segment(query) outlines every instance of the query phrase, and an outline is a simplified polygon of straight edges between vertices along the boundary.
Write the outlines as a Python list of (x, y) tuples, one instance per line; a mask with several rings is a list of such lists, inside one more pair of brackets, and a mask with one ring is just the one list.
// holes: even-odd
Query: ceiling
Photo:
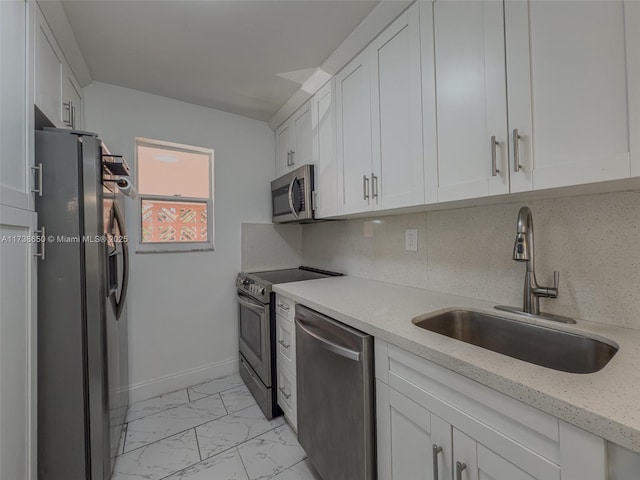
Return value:
[(199, 1), (177, 0), (65, 0), (63, 6), (94, 80), (152, 93), (265, 121), (271, 118), (317, 67), (321, 65), (352, 31), (378, 4), (380, 0), (217, 0)]

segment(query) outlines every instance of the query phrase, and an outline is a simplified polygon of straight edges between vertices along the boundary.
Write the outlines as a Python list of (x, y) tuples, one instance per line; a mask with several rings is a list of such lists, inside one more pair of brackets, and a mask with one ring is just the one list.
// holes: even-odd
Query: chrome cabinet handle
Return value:
[(462, 463), (458, 461), (456, 463), (456, 480), (462, 480), (462, 473), (467, 467), (465, 463)]
[(76, 124), (76, 108), (72, 103), (71, 106), (71, 127), (74, 128), (75, 128)]
[(518, 172), (523, 167), (520, 163), (519, 140), (523, 138), (519, 133), (519, 131), (516, 127), (513, 131), (514, 165), (514, 172)]
[(376, 176), (372, 173), (372, 198), (378, 198), (378, 177)]
[(290, 157), (291, 151), (288, 151), (287, 154), (287, 167), (291, 166), (290, 159)]
[(284, 348), (288, 350), (290, 348), (290, 344), (286, 344), (284, 341), (280, 340), (278, 340), (278, 343)]
[(369, 198), (369, 180), (367, 176), (365, 175), (363, 175), (363, 198), (364, 200), (368, 200)]
[(296, 175), (294, 177), (289, 186), (288, 193), (288, 200), (291, 212), (297, 220), (299, 216), (293, 204), (293, 187), (294, 183), (298, 180)]
[(279, 387), (279, 391), (282, 393), (286, 400), (289, 400), (291, 398), (291, 394), (287, 394), (285, 389), (283, 387)]
[(280, 308), (286, 311), (289, 311), (290, 307), (289, 305), (279, 302), (278, 301), (277, 306)]
[(496, 136), (492, 136), (491, 139), (491, 147), (492, 169), (492, 177), (496, 177), (499, 172), (500, 174), (500, 171), (497, 167), (497, 147), (500, 143), (496, 140)]
[(46, 229), (44, 225), (40, 230), (35, 230), (36, 235), (38, 235), (42, 237), (42, 242), (36, 242), (42, 244), (40, 252), (37, 252), (33, 254), (35, 257), (39, 257), (42, 261), (46, 259)]
[(291, 150), (290, 154), (291, 162), (291, 166), (294, 166), (295, 164), (295, 159), (294, 161), (295, 155), (295, 151)]
[(63, 123), (68, 127), (72, 127), (72, 103), (73, 102), (69, 101), (68, 102), (64, 102), (63, 105), (65, 111), (68, 112), (68, 118), (67, 120), (63, 119)]
[(38, 193), (38, 196), (43, 196), (43, 166), (40, 162), (37, 166), (31, 167), (32, 170), (37, 171), (38, 187), (31, 190), (34, 193)]
[(438, 444), (433, 444), (432, 446), (433, 462), (433, 478), (434, 480), (438, 480), (439, 478), (438, 463), (438, 454), (442, 452), (442, 447), (437, 445)]

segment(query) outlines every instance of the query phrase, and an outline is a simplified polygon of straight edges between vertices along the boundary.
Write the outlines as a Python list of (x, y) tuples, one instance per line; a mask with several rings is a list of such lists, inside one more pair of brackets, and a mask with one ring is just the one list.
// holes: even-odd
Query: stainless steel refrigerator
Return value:
[(54, 129), (36, 130), (35, 145), (36, 165), (40, 165), (41, 184), (36, 199), (39, 228), (43, 230), (46, 241), (42, 246), (38, 272), (38, 480), (109, 480), (128, 405), (127, 376), (127, 320), (125, 304), (128, 276), (128, 250), (124, 220), (124, 198), (114, 180), (128, 173), (125, 161), (109, 154), (96, 134)]

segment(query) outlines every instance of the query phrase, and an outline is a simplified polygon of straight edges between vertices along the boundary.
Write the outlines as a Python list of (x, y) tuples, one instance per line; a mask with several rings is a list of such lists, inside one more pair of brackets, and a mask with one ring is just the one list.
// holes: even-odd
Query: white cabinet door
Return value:
[(276, 130), (276, 177), (283, 175), (290, 170), (291, 158), (291, 151), (293, 150), (294, 140), (294, 132), (290, 121), (287, 121)]
[[(509, 193), (509, 178), (507, 162), (507, 131), (503, 1), (488, 0), (484, 1), (439, 1), (434, 3), (434, 13), (439, 160), (438, 165), (438, 201), (446, 201)], [(497, 173), (492, 169), (492, 153), (495, 149)], [(497, 143), (494, 147), (491, 142), (493, 137)]]
[(314, 157), (313, 162), (316, 166), (315, 173), (315, 218), (324, 218), (338, 215), (337, 164), (335, 145), (335, 105), (333, 91), (333, 80), (321, 87), (315, 95), (312, 102), (312, 125), (313, 151)]
[(374, 209), (389, 209), (424, 204), (424, 164), (422, 156), (422, 121), (421, 98), (420, 45), (418, 4), (414, 4), (376, 38), (371, 49), (371, 104), (373, 171), (371, 180)]
[(60, 127), (68, 126), (63, 123), (62, 100), (62, 73), (64, 61), (63, 56), (54, 37), (39, 8), (36, 8), (36, 23), (35, 58), (36, 62), (35, 71), (35, 103), (51, 122)]
[(2, 79), (0, 83), (0, 203), (18, 208), (34, 210), (33, 196), (31, 192), (32, 186), (32, 118), (33, 114), (32, 95), (27, 78), (27, 60), (33, 59), (29, 50), (28, 25), (29, 19), (27, 3), (23, 0), (0, 1), (0, 69), (2, 73)]
[[(34, 255), (37, 244), (20, 238), (33, 236), (35, 231), (36, 213), (25, 210), (0, 205), (0, 283), (0, 376), (2, 380), (0, 387), (0, 478), (34, 480), (36, 476), (37, 393), (36, 358), (36, 259)], [(0, 15), (4, 16), (7, 12), (5, 2), (0, 2)]]
[(62, 108), (64, 125), (74, 129), (82, 129), (82, 91), (69, 67), (65, 63), (63, 66), (62, 93)]
[(371, 131), (371, 110), (369, 63), (369, 51), (367, 50), (359, 55), (336, 75), (336, 108), (338, 175), (338, 189), (339, 208), (342, 214), (358, 213), (371, 210), (371, 156), (372, 152)]
[(522, 470), (506, 460), (465, 434), (453, 428), (454, 462), (453, 467), (457, 480), (533, 480), (547, 478), (544, 477), (532, 475)]
[(512, 192), (530, 189), (531, 182), (518, 179), (532, 173), (533, 189), (540, 189), (626, 178), (630, 176), (629, 104), (626, 66), (625, 17), (624, 1), (611, 1), (506, 2), (506, 33), (509, 97), (510, 136), (516, 128), (523, 138), (511, 146), (520, 150), (523, 175), (513, 172), (512, 177)]
[(422, 104), (422, 122), (423, 128), (422, 139), (425, 179), (425, 203), (437, 203), (438, 189), (438, 161), (437, 132), (435, 74), (434, 26), (433, 15), (433, 2), (421, 1), (417, 2), (419, 9), (421, 70), (422, 82), (421, 94)]
[[(379, 480), (411, 479), (416, 480), (451, 480), (451, 426), (419, 405), (378, 380), (376, 388), (377, 393), (378, 471)], [(438, 478), (433, 477), (437, 470)], [(438, 463), (434, 470), (434, 461)]]
[(293, 128), (295, 135), (295, 145), (292, 150), (291, 161), (291, 167), (294, 169), (303, 165), (313, 163), (312, 119), (311, 108), (311, 100), (293, 114), (292, 120)]

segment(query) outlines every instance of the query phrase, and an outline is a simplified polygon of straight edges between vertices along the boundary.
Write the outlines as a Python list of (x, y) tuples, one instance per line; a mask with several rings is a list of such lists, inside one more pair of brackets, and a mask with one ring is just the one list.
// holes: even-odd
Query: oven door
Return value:
[(262, 381), (266, 387), (271, 387), (271, 354), (269, 304), (265, 305), (260, 303), (248, 296), (238, 292), (239, 316), (239, 337), (240, 351), (244, 357)]

